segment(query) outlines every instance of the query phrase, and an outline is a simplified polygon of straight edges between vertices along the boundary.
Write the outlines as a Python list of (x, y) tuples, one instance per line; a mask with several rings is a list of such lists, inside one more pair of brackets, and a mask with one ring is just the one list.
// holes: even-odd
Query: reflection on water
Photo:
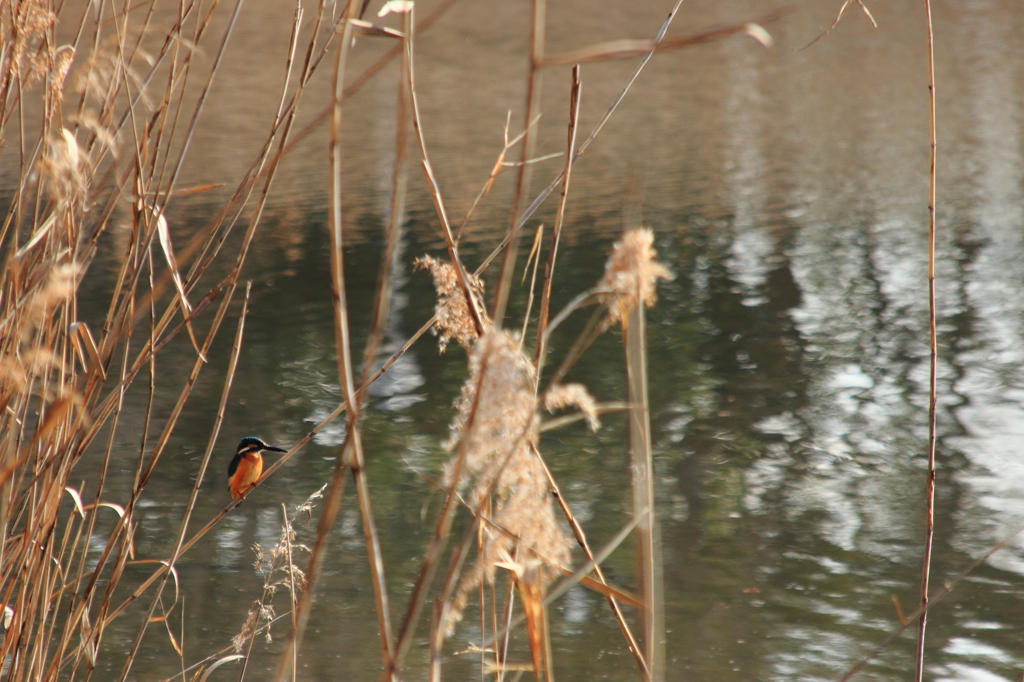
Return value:
[[(563, 304), (597, 278), (624, 216), (639, 215), (656, 230), (659, 255), (674, 271), (650, 317), (651, 399), (664, 549), (669, 679), (835, 679), (897, 625), (894, 598), (907, 613), (915, 607), (922, 538), (928, 383), (926, 270), (927, 108), (920, 7), (873, 6), (880, 29), (851, 14), (828, 38), (799, 52), (834, 16), (835, 7), (802, 10), (772, 29), (780, 45), (770, 53), (743, 39), (656, 57), (573, 177), (555, 305)], [(1024, 315), (1024, 51), (1017, 0), (993, 0), (937, 10), (940, 109), (939, 238), (940, 430), (935, 586), (1024, 522)], [(250, 433), (287, 446), (337, 407), (339, 397), (324, 228), (326, 161), (318, 137), (288, 160), (250, 259), (253, 297), (246, 342), (219, 449)], [(463, 216), (493, 164), (507, 110), (522, 106), (523, 7), (466, 4), (418, 42), (424, 113), (438, 176), (452, 215)], [(395, 608), (402, 609), (440, 503), (426, 479), (438, 477), (451, 406), (466, 369), (461, 349), (442, 355), (425, 339), (371, 388), (363, 442)], [(282, 503), (299, 503), (327, 480), (345, 430), (339, 419), (221, 524), (179, 565), (188, 656), (198, 658), (227, 645), (262, 589), (250, 545), (277, 542)], [(933, 611), (926, 654), (934, 680), (1006, 680), (1020, 677), (1024, 545), (1016, 543), (989, 560)], [(351, 102), (345, 125), (368, 134), (350, 137), (346, 266), (356, 349), (368, 328), (388, 206), (395, 74), (385, 71)], [(380, 662), (359, 512), (347, 496), (320, 584), (302, 661), (309, 678), (371, 679)], [(629, 510), (625, 421), (611, 414), (598, 435), (577, 426), (546, 434), (542, 446), (563, 491), (596, 547), (616, 533)], [(162, 557), (174, 533), (215, 408), (230, 347), (220, 341), (168, 452), (178, 473), (158, 472), (140, 509), (139, 556)], [(602, 598), (575, 586), (552, 611), (557, 673), (567, 679), (635, 679), (634, 665)], [(412, 258), (441, 246), (429, 197), (411, 163), (407, 231), (379, 365), (433, 313), (429, 276), (411, 270)], [(601, 38), (650, 35), (663, 12), (609, 4), (580, 11), (601, 28), (566, 23), (550, 29), (550, 49), (583, 45), (585, 28)], [(222, 181), (248, 162), (245, 137), (225, 126), (223, 138), (197, 145), (184, 183)], [(621, 344), (609, 333), (572, 372), (601, 400), (620, 400), (624, 393)], [(495, 243), (506, 217), (511, 178), (502, 176), (467, 228), (463, 252), (474, 267)], [(581, 127), (593, 125), (633, 66), (586, 66)], [(548, 75), (538, 153), (558, 151), (564, 135), (565, 73)], [(208, 106), (214, 120), (243, 116), (235, 108), (253, 68), (235, 52), (229, 60), (242, 80), (223, 79)], [(865, 671), (874, 679), (904, 679), (912, 666), (913, 638), (903, 636)], [(695, 3), (680, 20), (689, 28), (752, 14), (756, 2)], [(134, 668), (147, 680), (173, 674), (178, 658), (154, 628), (148, 659)], [(609, 580), (635, 589), (632, 547), (621, 548), (607, 562)], [(182, 233), (204, 223), (216, 205), (193, 199), (178, 205)], [(197, 514), (206, 519), (227, 499), (218, 463)], [(268, 679), (280, 644), (259, 645), (248, 678)], [(552, 345), (555, 358), (565, 352), (583, 322), (571, 319)], [(251, 21), (239, 25), (235, 49), (276, 24)], [(193, 361), (188, 342), (169, 346), (160, 363)], [(111, 474), (112, 495), (130, 489), (133, 463)], [(155, 409), (166, 416), (178, 389), (167, 386)], [(99, 277), (84, 287), (102, 300), (112, 283)], [(534, 176), (545, 182), (561, 166), (558, 160), (539, 165)], [(454, 648), (466, 647), (479, 624), (464, 623)], [(478, 675), (475, 661), (449, 667), (453, 676)], [(274, 3), (253, 2), (254, 15), (274, 16)], [(124, 462), (135, 462), (138, 444), (123, 443)], [(125, 423), (141, 420), (141, 407), (128, 406)], [(527, 228), (553, 217), (547, 206)], [(12, 186), (9, 171), (0, 170), (4, 193)]]

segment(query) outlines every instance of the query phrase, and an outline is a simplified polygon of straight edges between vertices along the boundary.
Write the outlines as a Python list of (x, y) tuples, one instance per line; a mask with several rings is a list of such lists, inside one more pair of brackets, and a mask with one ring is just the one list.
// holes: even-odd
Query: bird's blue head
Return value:
[(245, 437), (240, 440), (236, 450), (236, 454), (242, 454), (248, 452), (259, 452), (265, 450), (279, 452), (286, 452), (286, 450), (281, 448), (269, 445), (257, 437)]

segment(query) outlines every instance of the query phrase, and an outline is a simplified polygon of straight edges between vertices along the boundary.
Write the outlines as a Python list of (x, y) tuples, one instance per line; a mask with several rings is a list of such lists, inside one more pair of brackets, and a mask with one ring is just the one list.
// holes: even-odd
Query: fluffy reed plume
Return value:
[(49, 320), (58, 306), (68, 303), (75, 294), (80, 267), (74, 263), (67, 263), (51, 267), (46, 277), (46, 283), (33, 292), (23, 311), (23, 316), (20, 320), (21, 330), (25, 335), (44, 326)]
[(19, 309), (21, 313), (17, 321), (0, 330), (7, 339), (3, 346), (5, 351), (0, 363), (0, 399), (4, 405), (16, 394), (25, 388), (30, 380), (60, 366), (60, 360), (50, 348), (37, 342), (36, 337), (48, 324), (57, 308), (70, 302), (76, 292), (79, 267), (73, 263), (51, 267), (44, 280), (28, 296), (27, 302)]
[[(437, 335), (440, 352), (444, 352), (452, 338), (468, 350), (477, 340), (476, 329), (467, 304), (456, 270), (450, 263), (441, 261), (428, 255), (415, 260), (415, 267), (429, 270), (432, 276), (438, 299), (436, 306), (436, 318), (434, 324), (434, 331)], [(471, 286), (478, 302), (478, 309), (483, 310), (484, 285), (479, 277), (469, 275)]]
[(544, 399), (544, 407), (550, 412), (570, 406), (575, 406), (585, 415), (587, 423), (590, 429), (595, 432), (600, 428), (596, 402), (584, 385), (577, 383), (554, 385), (545, 392)]
[(460, 444), (465, 450), (461, 479), (453, 481), (459, 456), (455, 455), (446, 467), (445, 483), (469, 490), (467, 501), (472, 508), (481, 510), (493, 494), (496, 498), (491, 522), (481, 528), (482, 553), (478, 564), (464, 577), (445, 626), (449, 632), (459, 620), (471, 590), (485, 578), (493, 584), (497, 566), (512, 567), (518, 579), (542, 589), (552, 575), (545, 567), (556, 570), (569, 562), (569, 539), (556, 519), (544, 470), (536, 449), (539, 421), (536, 406), (536, 374), (533, 364), (521, 351), (518, 339), (507, 331), (491, 328), (477, 343), (470, 356), (470, 373), (457, 404), (458, 414), (452, 426), (453, 434), (446, 445), (451, 449)]
[(51, 33), (58, 17), (41, 0), (24, 0), (20, 2), (0, 3), (0, 42), (9, 44), (9, 67), (20, 79), (23, 85), (29, 85), (43, 78), (51, 71), (50, 52), (45, 48), (46, 38)]
[(657, 280), (672, 280), (672, 274), (663, 264), (654, 260), (657, 254), (653, 246), (654, 236), (650, 228), (638, 228), (627, 231), (621, 240), (615, 243), (605, 267), (605, 272), (598, 286), (613, 322), (625, 323), (631, 310), (640, 302), (650, 308), (657, 300), (656, 292)]
[(45, 179), (47, 188), (53, 198), (58, 202), (65, 205), (72, 205), (84, 200), (91, 175), (89, 159), (80, 148), (74, 134), (63, 127), (50, 141), (45, 154), (40, 161), (40, 176)]

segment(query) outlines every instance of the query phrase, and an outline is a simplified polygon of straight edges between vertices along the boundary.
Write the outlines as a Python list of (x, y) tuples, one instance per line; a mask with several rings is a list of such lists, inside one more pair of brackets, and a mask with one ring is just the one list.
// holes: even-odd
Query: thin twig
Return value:
[(936, 468), (937, 412), (937, 355), (938, 351), (935, 276), (936, 210), (936, 159), (937, 143), (934, 49), (931, 0), (924, 0), (927, 21), (929, 80), (930, 162), (929, 177), (928, 275), (930, 368), (929, 385), (928, 454), (928, 468), (926, 486), (926, 527), (923, 553), (921, 587), (921, 610), (917, 641), (915, 681), (921, 682), (924, 670), (924, 655), (929, 585), (934, 535), (934, 516)]
[[(534, 450), (534, 454), (541, 463), (553, 495), (571, 528), (575, 537), (585, 556), (588, 561), (594, 561), (594, 556), (582, 527), (578, 522), (564, 498), (548, 466), (539, 453)], [(648, 678), (649, 670), (643, 654), (615, 598), (609, 593), (605, 593), (606, 598), (620, 628), (643, 676)], [(608, 586), (599, 563), (594, 563), (594, 574), (600, 585)]]
[(572, 81), (565, 161), (562, 173), (562, 187), (553, 231), (552, 240), (545, 269), (538, 321), (535, 363), (539, 379), (542, 371), (546, 348), (548, 321), (555, 266), (563, 223), (572, 166), (573, 152), (575, 148), (576, 133), (578, 122), (581, 86), (579, 65), (572, 69)]
[(532, 165), (526, 162), (533, 157), (537, 139), (530, 122), (537, 117), (541, 92), (541, 63), (544, 58), (546, 21), (546, 0), (531, 0), (531, 47), (524, 115), (524, 136), (521, 152), (521, 163), (518, 168), (517, 180), (513, 197), (510, 221), (507, 233), (508, 245), (505, 251), (496, 287), (492, 317), (495, 325), (501, 327), (512, 284), (518, 245), (519, 231), (522, 224), (519, 217), (532, 174)]

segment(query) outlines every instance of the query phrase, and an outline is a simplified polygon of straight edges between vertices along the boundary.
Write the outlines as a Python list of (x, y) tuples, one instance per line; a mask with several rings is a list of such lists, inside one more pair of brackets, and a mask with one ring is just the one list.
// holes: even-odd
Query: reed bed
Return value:
[[(254, 656), (260, 633), (287, 631), (276, 679), (293, 679), (331, 535), (351, 476), (366, 546), (380, 640), (382, 680), (403, 679), (413, 642), (426, 644), (428, 679), (440, 680), (454, 651), (473, 648), (487, 677), (555, 679), (547, 607), (571, 586), (580, 583), (605, 598), (636, 664), (638, 679), (665, 679), (663, 594), (647, 393), (646, 308), (655, 303), (657, 283), (672, 276), (657, 260), (653, 233), (638, 226), (625, 232), (610, 254), (604, 276), (555, 313), (551, 298), (573, 165), (595, 140), (654, 53), (744, 34), (770, 45), (764, 25), (782, 16), (780, 12), (687, 36), (666, 39), (678, 2), (651, 40), (612, 41), (557, 54), (545, 53), (545, 1), (532, 1), (527, 87), (520, 134), (508, 141), (494, 169), (518, 146), (515, 187), (504, 238), (475, 270), (463, 259), (430, 158), (417, 98), (415, 37), (455, 4), (446, 1), (420, 22), (414, 3), (391, 0), (386, 8), (402, 15), (400, 30), (366, 17), (367, 3), (296, 5), (289, 47), (279, 71), (276, 112), (257, 153), (218, 211), (185, 243), (174, 228), (176, 198), (212, 187), (181, 187), (182, 169), (243, 3), (184, 3), (170, 25), (159, 25), (153, 5), (52, 4), (43, 0), (13, 0), (0, 5), (0, 141), (18, 161), (19, 179), (0, 231), (0, 600), (12, 609), (0, 656), (11, 656), (10, 680), (90, 679), (101, 658), (118, 660), (120, 680), (129, 678), (152, 625), (162, 627), (181, 657), (180, 671), (167, 671), (168, 679), (206, 680), (218, 667)], [(334, 419), (346, 416), (345, 438), (307, 546), (296, 543), (292, 514), (285, 512), (280, 544), (259, 550), (258, 567), (267, 580), (235, 642), (207, 660), (187, 661), (182, 636), (173, 629), (182, 556), (241, 502), (233, 501), (197, 529), (193, 515), (218, 440), (244, 337), (249, 292), (240, 279), (283, 157), (325, 121), (329, 126), (330, 270), (341, 404), (264, 474), (264, 481)], [(363, 391), (432, 326), (442, 352), (451, 340), (465, 348), (470, 368), (446, 445), (450, 459), (439, 475), (443, 501), (408, 601), (394, 600), (381, 550), (366, 461), (386, 454), (364, 450), (360, 432)], [(346, 296), (342, 121), (346, 99), (391, 59), (399, 59), (392, 194), (372, 321), (358, 371)], [(628, 411), (633, 513), (610, 542), (593, 549), (544, 459), (539, 440), (543, 410), (572, 412), (542, 428), (581, 419), (596, 429), (603, 411)], [(236, 329), (218, 411), (168, 556), (139, 556), (135, 546), (141, 523), (139, 508), (224, 323)], [(414, 155), (427, 181), (448, 258), (420, 257), (438, 289), (436, 314), (381, 369), (372, 369), (381, 346), (403, 229), (408, 167)], [(530, 202), (542, 78), (564, 78), (573, 64), (563, 168)], [(562, 380), (598, 334), (621, 325), (629, 392), (620, 404), (598, 404), (583, 385)], [(579, 63), (638, 58), (638, 67), (587, 138), (577, 144), (582, 78)], [(522, 230), (534, 211), (557, 189), (560, 197), (546, 251), (540, 229), (530, 250), (529, 306), (524, 319), (506, 326)], [(82, 321), (77, 296), (102, 244), (118, 244), (115, 280), (102, 320)], [(638, 544), (637, 595), (606, 581), (600, 565), (631, 534)], [(137, 443), (134, 482), (127, 496), (115, 498), (106, 481), (117, 441)], [(569, 316), (589, 305), (599, 311), (564, 357), (549, 358), (549, 336)], [(301, 131), (293, 128), (313, 75), (331, 70), (330, 101), (311, 103), (320, 113)], [(361, 75), (349, 73), (352, 52), (367, 40), (394, 40), (392, 51)], [(192, 345), (192, 364), (182, 376), (159, 362), (161, 351), (178, 338)], [(125, 397), (130, 386), (146, 388), (142, 430), (124, 426)], [(138, 624), (127, 653), (103, 635), (119, 619)], [(454, 643), (452, 634), (475, 606), (481, 640)], [(76, 467), (86, 456), (100, 460), (99, 475), (82, 484)], [(488, 297), (479, 274), (500, 256), (496, 290)], [(169, 414), (156, 414), (157, 387), (177, 394)], [(510, 633), (523, 628), (528, 651), (514, 651)], [(288, 595), (288, 613), (279, 613), (272, 596), (282, 588)], [(131, 579), (128, 566), (152, 566), (147, 579)], [(481, 178), (483, 195), (495, 178)], [(310, 499), (299, 511), (315, 513)]]

